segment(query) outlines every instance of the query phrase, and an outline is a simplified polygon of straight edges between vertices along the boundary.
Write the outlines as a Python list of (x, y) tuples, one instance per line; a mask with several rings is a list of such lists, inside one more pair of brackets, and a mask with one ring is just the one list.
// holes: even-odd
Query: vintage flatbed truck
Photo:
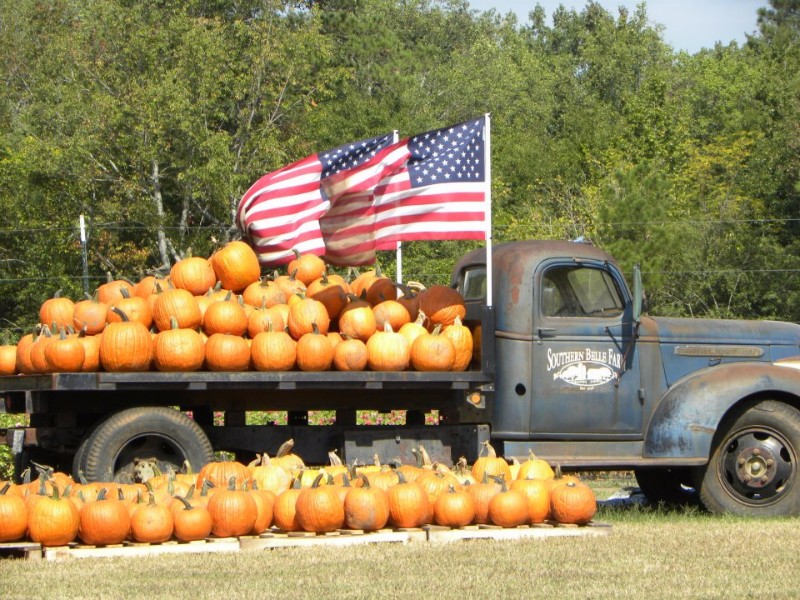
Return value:
[[(306, 462), (322, 464), (332, 448), (346, 461), (370, 462), (376, 453), (385, 462), (395, 457), (412, 461), (411, 449), (422, 443), (434, 459), (450, 463), (464, 455), (473, 462), (486, 440), (507, 458), (525, 459), (530, 452), (570, 470), (633, 470), (644, 492), (655, 500), (676, 500), (695, 493), (710, 511), (755, 515), (800, 515), (800, 357), (800, 325), (780, 322), (658, 318), (642, 315), (642, 287), (637, 272), (630, 290), (616, 260), (591, 244), (528, 240), (494, 247), (492, 277), (487, 277), (485, 248), (466, 254), (453, 269), (452, 281), (467, 301), (467, 321), (480, 328), (480, 359), (470, 371), (455, 373), (390, 372), (68, 373), (0, 378), (0, 390), (7, 413), (27, 413), (29, 424), (5, 432), (19, 470), (34, 461), (85, 474), (90, 479), (132, 476), (135, 459), (154, 458), (179, 470), (186, 459), (196, 468), (212, 458), (214, 450), (227, 450), (243, 458), (259, 452), (273, 452), (290, 437)], [(373, 426), (356, 423), (358, 410), (407, 410), (406, 424)], [(287, 425), (248, 425), (248, 411), (287, 410)], [(333, 425), (309, 425), (307, 411), (335, 410)], [(436, 410), (438, 425), (425, 425), (425, 414)], [(492, 282), (492, 302), (486, 302), (487, 279)]]

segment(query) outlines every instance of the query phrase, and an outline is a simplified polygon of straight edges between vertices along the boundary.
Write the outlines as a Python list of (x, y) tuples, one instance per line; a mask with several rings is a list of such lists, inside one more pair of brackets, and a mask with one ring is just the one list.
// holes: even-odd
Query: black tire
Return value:
[(203, 430), (191, 419), (179, 411), (165, 407), (137, 407), (116, 413), (101, 424), (86, 442), (83, 457), (84, 474), (88, 482), (113, 479), (120, 481), (132, 481), (134, 476), (134, 458), (146, 459), (155, 458), (160, 469), (165, 472), (170, 468), (178, 472), (183, 466), (184, 461), (188, 460), (193, 470), (197, 471), (213, 458), (213, 448)]
[(642, 492), (651, 503), (663, 503), (673, 505), (688, 505), (698, 503), (698, 497), (694, 485), (694, 477), (691, 468), (644, 468), (634, 470), (635, 477)]
[(800, 514), (800, 485), (798, 481), (798, 462), (800, 458), (800, 411), (789, 405), (772, 400), (765, 400), (757, 403), (722, 423), (708, 464), (699, 479), (700, 499), (707, 509), (714, 513), (728, 513), (747, 516), (792, 516)]

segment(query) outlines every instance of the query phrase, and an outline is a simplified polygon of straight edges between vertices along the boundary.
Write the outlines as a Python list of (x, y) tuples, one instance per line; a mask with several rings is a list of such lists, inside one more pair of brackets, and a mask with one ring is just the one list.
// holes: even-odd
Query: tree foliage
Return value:
[[(494, 242), (531, 237), (569, 239), (584, 236), (616, 253), (626, 270), (640, 262), (654, 313), (800, 319), (800, 284), (796, 275), (800, 236), (800, 1), (772, 0), (752, 17), (758, 29), (743, 46), (720, 44), (692, 55), (671, 49), (647, 16), (646, 4), (611, 12), (591, 0), (579, 11), (560, 7), (550, 16), (538, 5), (524, 24), (513, 16), (473, 10), (466, 0), (187, 0), (17, 0), (0, 6), (0, 315), (16, 336), (34, 325), (39, 304), (59, 287), (76, 299), (83, 291), (78, 215), (87, 217), (90, 291), (109, 273), (130, 277), (162, 268), (191, 252), (204, 255), (237, 234), (232, 220), (241, 194), (261, 175), (319, 150), (397, 129), (407, 135), (491, 112)], [(418, 244), (404, 246), (405, 272), (445, 283), (450, 265), (469, 244)]]

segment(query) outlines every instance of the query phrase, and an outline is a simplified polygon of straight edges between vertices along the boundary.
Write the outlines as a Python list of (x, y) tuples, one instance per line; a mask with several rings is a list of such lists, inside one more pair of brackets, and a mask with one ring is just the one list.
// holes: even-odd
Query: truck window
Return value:
[(462, 296), (466, 301), (475, 300), (481, 300), (486, 298), (486, 272), (485, 267), (475, 267), (466, 270), (463, 272), (459, 290)]
[(624, 307), (619, 291), (611, 276), (602, 269), (580, 266), (560, 266), (549, 269), (542, 277), (541, 292), (541, 308), (543, 316), (552, 317), (616, 317), (623, 313)]

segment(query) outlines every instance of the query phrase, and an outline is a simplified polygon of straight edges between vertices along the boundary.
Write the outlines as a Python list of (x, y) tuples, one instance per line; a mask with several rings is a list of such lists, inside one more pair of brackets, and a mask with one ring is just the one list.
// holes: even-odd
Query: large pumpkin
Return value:
[(251, 344), (251, 359), (253, 368), (259, 371), (289, 371), (295, 366), (297, 354), (297, 343), (289, 334), (282, 330), (273, 330), (270, 326), (268, 330), (257, 334)]
[(73, 325), (74, 309), (74, 304), (72, 300), (61, 296), (61, 290), (58, 290), (53, 297), (48, 299), (41, 305), (39, 315), (39, 322), (50, 325), (55, 323), (57, 328), (66, 327), (70, 327)]
[(128, 321), (123, 312), (121, 322), (109, 324), (103, 332), (100, 344), (99, 355), (101, 364), (105, 370), (113, 372), (135, 371), (145, 371), (149, 370), (152, 354), (152, 342), (150, 332), (142, 323)]
[(256, 502), (247, 491), (236, 486), (237, 478), (233, 475), (229, 481), (227, 487), (214, 494), (208, 502), (208, 510), (212, 518), (212, 533), (219, 537), (234, 537), (249, 534), (254, 526), (258, 515)]
[(590, 522), (596, 512), (596, 498), (593, 491), (585, 484), (579, 481), (571, 481), (552, 487), (550, 497), (550, 509), (551, 517), (561, 523), (582, 525)]
[(247, 371), (250, 364), (250, 347), (245, 339), (238, 336), (221, 333), (215, 333), (209, 337), (205, 344), (205, 364), (208, 370), (215, 371)]
[(459, 317), (463, 320), (466, 316), (466, 308), (463, 297), (455, 289), (442, 285), (433, 285), (419, 294), (419, 309), (425, 313), (430, 320), (431, 326), (439, 324), (443, 326), (452, 325), (455, 321), (456, 317)]
[(95, 500), (84, 505), (80, 512), (80, 521), (79, 536), (86, 544), (97, 545), (107, 545), (118, 544), (125, 540), (130, 530), (130, 514), (126, 505), (113, 496), (107, 497), (107, 491), (102, 489)]
[(171, 318), (175, 318), (180, 328), (195, 329), (200, 326), (202, 317), (199, 306), (195, 297), (190, 291), (183, 289), (171, 288), (157, 295), (153, 308), (153, 322), (161, 332), (172, 328), (171, 323)]
[(259, 280), (260, 272), (260, 266), (257, 255), (249, 245), (242, 241), (234, 241), (227, 244), (212, 255), (210, 262), (217, 279), (221, 282), (223, 288), (237, 293), (241, 292), (251, 284)]
[(367, 341), (368, 363), (371, 370), (376, 371), (403, 371), (408, 367), (410, 359), (410, 349), (407, 339), (399, 333), (393, 331), (391, 327), (387, 322), (383, 331), (378, 331)]
[(358, 476), (363, 484), (359, 487), (350, 487), (344, 498), (345, 523), (348, 528), (369, 531), (381, 529), (386, 526), (389, 518), (389, 501), (386, 491), (371, 487), (365, 475)]
[(313, 332), (315, 324), (320, 333), (327, 334), (330, 324), (330, 318), (324, 305), (319, 301), (309, 298), (305, 298), (297, 301), (292, 304), (289, 309), (287, 324), (290, 334), (295, 340), (299, 340), (304, 334)]
[(327, 475), (321, 472), (316, 478), (311, 487), (303, 489), (296, 499), (296, 516), (298, 523), (303, 530), (313, 532), (329, 532), (343, 527), (345, 519), (344, 506), (334, 486), (320, 485), (321, 479)]
[(205, 348), (203, 340), (199, 333), (192, 329), (179, 328), (177, 320), (172, 319), (172, 329), (163, 331), (157, 334), (154, 345), (154, 360), (155, 368), (160, 371), (174, 372), (195, 371), (202, 367), (205, 357)]

